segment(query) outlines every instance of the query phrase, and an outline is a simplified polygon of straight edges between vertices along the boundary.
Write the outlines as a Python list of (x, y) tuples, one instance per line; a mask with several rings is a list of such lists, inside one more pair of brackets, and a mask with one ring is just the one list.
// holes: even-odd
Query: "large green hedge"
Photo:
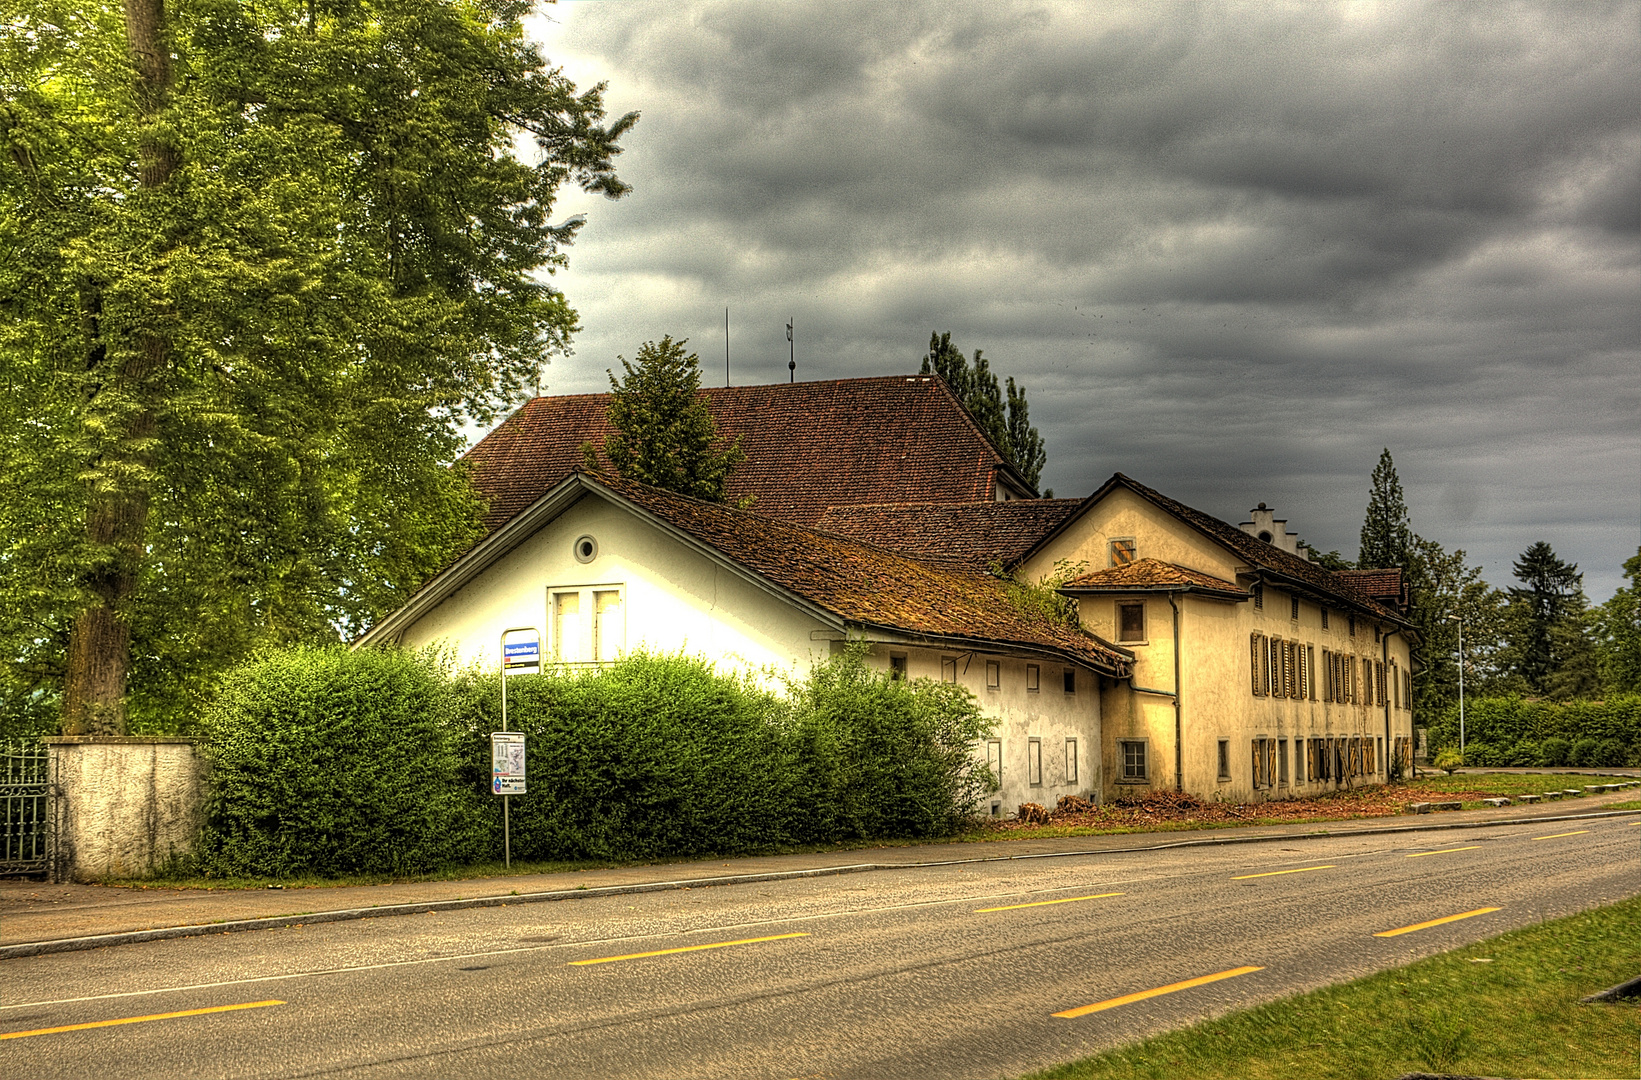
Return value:
[[(510, 728), (529, 735), (529, 794), (511, 799), (512, 855), (526, 859), (639, 859), (748, 852), (843, 839), (942, 835), (957, 830), (990, 784), (972, 749), (990, 730), (972, 695), (954, 685), (890, 680), (852, 651), (819, 666), (780, 695), (693, 657), (638, 654), (601, 669), (556, 670), (508, 680)], [(489, 794), (489, 734), (500, 728), (500, 679), (493, 673), (448, 674), (434, 655), (382, 649), (356, 651), (296, 650), (268, 656), (231, 672), (207, 726), (215, 769), (198, 869), (207, 874), (288, 876), (305, 873), (404, 872), (501, 857), (501, 801)]]
[(196, 855), (198, 872), (224, 876), (414, 872), (468, 858), (483, 838), (477, 811), (484, 805), (470, 786), (459, 783), (458, 730), (449, 678), (436, 655), (395, 650), (350, 650), (296, 648), (267, 655), (232, 670), (205, 721), (212, 766), (203, 836)]
[[(1641, 765), (1641, 695), (1614, 695), (1603, 701), (1557, 702), (1508, 697), (1470, 699), (1466, 702), (1465, 717), (1466, 764), (1477, 766), (1576, 766), (1599, 767)], [(1455, 704), (1428, 727), (1431, 752), (1445, 746), (1457, 746), (1459, 738), (1459, 710)]]

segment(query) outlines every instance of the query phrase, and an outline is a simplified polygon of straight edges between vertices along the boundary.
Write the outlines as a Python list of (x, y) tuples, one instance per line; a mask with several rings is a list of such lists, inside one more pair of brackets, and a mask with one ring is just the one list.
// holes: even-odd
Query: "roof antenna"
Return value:
[(795, 382), (795, 367), (794, 322), (791, 318), (786, 325), (786, 333), (789, 344), (789, 383)]

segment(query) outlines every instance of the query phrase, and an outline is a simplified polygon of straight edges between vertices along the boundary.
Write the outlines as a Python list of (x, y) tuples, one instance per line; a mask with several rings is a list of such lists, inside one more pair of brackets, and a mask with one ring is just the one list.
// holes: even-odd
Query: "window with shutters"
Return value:
[(1255, 583), (1252, 588), (1253, 602), (1254, 609), (1262, 609), (1264, 605), (1264, 587), (1262, 583)]
[(1356, 636), (1356, 616), (1350, 615), (1348, 621), (1348, 626), (1349, 636), (1353, 637)]
[(1362, 659), (1362, 680), (1364, 684), (1361, 705), (1373, 705), (1375, 688), (1373, 662), (1367, 658)]
[(1313, 701), (1317, 700), (1316, 656), (1314, 646), (1307, 646), (1307, 667), (1309, 683), (1309, 699)]
[(1324, 607), (1320, 609), (1320, 624), (1322, 629), (1329, 629), (1329, 609)]
[(1375, 661), (1375, 679), (1378, 693), (1377, 697), (1379, 706), (1387, 705), (1386, 671), (1382, 661)]
[(1263, 696), (1263, 685), (1262, 636), (1256, 632), (1250, 635), (1250, 652), (1251, 686), (1253, 696)]
[(1291, 620), (1297, 622), (1300, 616), (1300, 601), (1296, 595), (1291, 598)]
[(1110, 565), (1115, 566), (1129, 565), (1136, 560), (1136, 542), (1134, 538), (1114, 538), (1109, 541), (1108, 546)]

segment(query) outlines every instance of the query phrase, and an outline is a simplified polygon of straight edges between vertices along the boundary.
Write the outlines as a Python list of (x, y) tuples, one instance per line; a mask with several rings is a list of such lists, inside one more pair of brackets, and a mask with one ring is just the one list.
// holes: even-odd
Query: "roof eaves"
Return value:
[[(906, 640), (953, 647), (973, 652), (993, 652), (1003, 655), (1024, 653), (1073, 663), (1118, 678), (1126, 677), (1132, 672), (1123, 670), (1122, 664), (1099, 663), (1091, 656), (1036, 642), (1017, 641), (916, 631), (897, 626), (851, 619), (850, 625), (894, 634)], [(1130, 664), (1136, 659), (1131, 651), (1090, 635), (1101, 648), (1109, 650)]]

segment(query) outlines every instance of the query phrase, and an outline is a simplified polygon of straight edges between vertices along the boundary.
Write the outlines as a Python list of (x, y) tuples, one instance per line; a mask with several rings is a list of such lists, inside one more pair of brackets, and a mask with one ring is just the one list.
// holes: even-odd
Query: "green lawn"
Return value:
[(1438, 773), (1432, 774), (1422, 770), (1419, 780), (1409, 782), (1406, 786), (1427, 791), (1433, 795), (1441, 793), (1481, 791), (1510, 796), (1556, 791), (1622, 781), (1628, 778), (1588, 775), (1584, 774), (1536, 773), (1529, 774), (1493, 772), (1481, 773), (1460, 773), (1450, 776)]
[(1408, 1072), (1456, 1073), (1497, 1077), (1641, 1077), (1641, 1001), (1582, 1005), (1579, 998), (1641, 975), (1641, 897), (1604, 908), (1517, 931), (1377, 975), (1226, 1016), (1033, 1075), (1032, 1080), (1124, 1080), (1237, 1077), (1252, 1080), (1387, 1080)]

